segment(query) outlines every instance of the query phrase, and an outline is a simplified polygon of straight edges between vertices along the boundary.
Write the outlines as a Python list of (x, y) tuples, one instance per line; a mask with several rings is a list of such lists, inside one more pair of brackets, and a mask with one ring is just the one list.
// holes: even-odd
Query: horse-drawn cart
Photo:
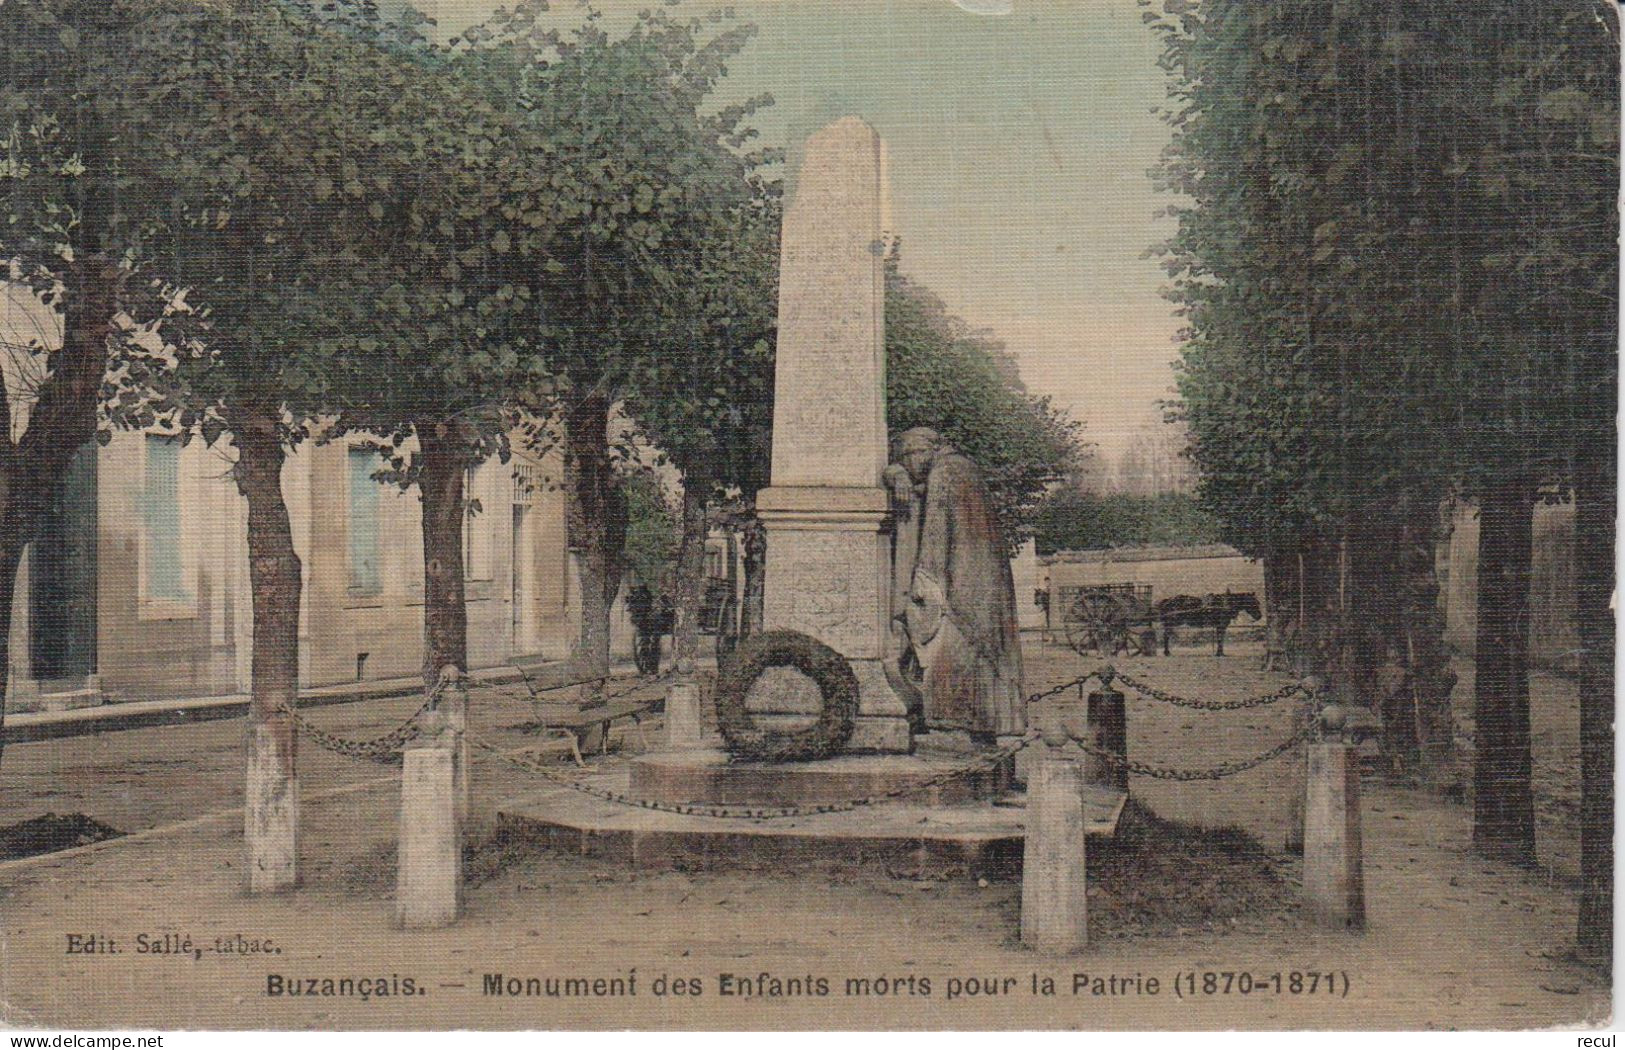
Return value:
[(1133, 655), (1152, 655), (1157, 647), (1156, 615), (1150, 585), (1125, 583), (1061, 588), (1062, 627), (1067, 645), (1080, 654), (1091, 652), (1106, 656), (1122, 653)]

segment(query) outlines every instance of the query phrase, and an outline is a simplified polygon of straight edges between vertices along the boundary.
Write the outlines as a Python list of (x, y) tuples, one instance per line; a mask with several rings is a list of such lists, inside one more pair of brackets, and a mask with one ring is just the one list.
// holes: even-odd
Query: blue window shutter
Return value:
[(186, 602), (190, 599), (183, 573), (181, 550), (181, 525), (179, 501), (179, 439), (150, 433), (146, 436), (143, 486), (143, 520), (145, 531), (145, 592), (149, 599)]
[(370, 449), (353, 448), (348, 450), (349, 486), (349, 556), (350, 590), (364, 594), (376, 594), (380, 592), (378, 545), (378, 519), (379, 499), (378, 484), (372, 476), (381, 467), (376, 452)]

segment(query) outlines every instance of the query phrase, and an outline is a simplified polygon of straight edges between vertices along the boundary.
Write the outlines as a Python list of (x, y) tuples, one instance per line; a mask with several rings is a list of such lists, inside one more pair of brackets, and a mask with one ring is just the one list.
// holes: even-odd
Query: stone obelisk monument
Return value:
[(912, 745), (905, 706), (888, 682), (881, 662), (890, 656), (891, 553), (888, 498), (881, 479), (889, 458), (886, 422), (882, 218), (884, 195), (881, 139), (869, 123), (848, 116), (827, 126), (808, 139), (796, 188), (783, 222), (770, 489), (759, 492), (756, 506), (767, 531), (764, 627), (793, 629), (813, 636), (848, 657), (860, 684), (860, 708), (849, 750), (907, 752)]

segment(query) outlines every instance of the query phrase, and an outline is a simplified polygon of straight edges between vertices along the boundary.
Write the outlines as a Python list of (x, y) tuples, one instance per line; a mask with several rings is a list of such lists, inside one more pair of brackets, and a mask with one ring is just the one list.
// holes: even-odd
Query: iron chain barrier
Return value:
[(1212, 701), (1182, 697), (1159, 689), (1147, 683), (1120, 672), (1114, 672), (1114, 678), (1143, 696), (1176, 706), (1199, 710), (1216, 711), (1246, 710), (1270, 705), (1297, 695), (1312, 696), (1311, 691), (1301, 682), (1291, 683), (1274, 692), (1236, 701)]
[[(936, 789), (959, 779), (987, 772), (1042, 739), (1037, 730), (1029, 730), (1024, 736), (969, 763), (888, 791), (832, 802), (799, 806), (755, 807), (666, 803), (596, 786), (469, 734), (470, 745), (517, 769), (538, 776), (573, 791), (614, 804), (681, 815), (757, 821), (835, 814), (889, 803)], [(1311, 719), (1289, 737), (1256, 756), (1197, 769), (1166, 767), (1131, 759), (1069, 732), (1068, 737), (1085, 753), (1113, 767), (1151, 778), (1181, 782), (1224, 779), (1266, 764), (1315, 737), (1319, 729)], [(381, 736), (368, 740), (355, 740), (332, 734), (308, 722), (292, 707), (284, 707), (302, 735), (333, 754), (387, 764), (399, 763), (401, 750), (421, 733), (421, 717), (436, 705), (447, 683), (440, 679), (412, 715)], [(1311, 699), (1312, 693), (1297, 682), (1271, 694), (1240, 701), (1206, 701), (1177, 697), (1115, 673), (1109, 666), (1028, 696), (1024, 702), (1030, 706), (1096, 679), (1108, 686), (1114, 678), (1151, 698), (1201, 710), (1234, 710), (1265, 706), (1298, 694)], [(639, 680), (604, 697), (604, 703), (665, 682), (674, 675), (675, 669), (652, 678)], [(531, 695), (587, 683), (579, 681), (532, 691)]]
[(309, 722), (293, 707), (285, 706), (280, 710), (289, 715), (300, 733), (323, 749), (345, 757), (368, 760), (384, 764), (394, 764), (400, 761), (399, 753), (405, 744), (416, 738), (421, 732), (420, 718), (436, 705), (448, 682), (444, 677), (438, 679), (417, 709), (403, 721), (382, 735), (370, 740), (354, 740), (330, 733)]
[[(1029, 730), (1024, 736), (969, 763), (917, 782), (886, 791), (836, 802), (797, 806), (741, 807), (699, 803), (673, 804), (593, 785), (532, 759), (507, 752), (487, 741), (471, 738), (471, 745), (513, 767), (590, 797), (628, 807), (676, 814), (760, 822), (846, 812), (886, 804), (938, 788), (953, 781), (990, 770), (1043, 739), (1037, 730)], [(1199, 769), (1165, 767), (1131, 759), (1069, 734), (1082, 751), (1116, 767), (1126, 767), (1132, 773), (1153, 778), (1183, 782), (1224, 779), (1266, 764), (1314, 738), (1319, 729), (1311, 720), (1285, 739), (1260, 754)], [(1110, 668), (1104, 673), (1092, 672), (1025, 698), (1031, 705), (1096, 679), (1110, 682)], [(1296, 694), (1311, 695), (1296, 683), (1273, 696), (1203, 709), (1232, 709), (1238, 706), (1262, 706)]]
[[(328, 732), (309, 722), (295, 708), (285, 707), (280, 709), (291, 716), (299, 733), (322, 749), (346, 757), (371, 761), (383, 764), (399, 764), (401, 749), (421, 734), (420, 718), (436, 705), (444, 689), (445, 681), (437, 681), (420, 706), (408, 717), (386, 733), (369, 740), (354, 740)], [(660, 684), (673, 676), (676, 671), (672, 670), (653, 678), (641, 679), (604, 697), (601, 702), (606, 703), (645, 688)], [(532, 691), (533, 696), (539, 693), (590, 683), (595, 680), (588, 679)], [(653, 700), (642, 709), (647, 710), (654, 705)]]
[(1319, 731), (1317, 726), (1310, 724), (1301, 728), (1285, 739), (1262, 753), (1245, 759), (1223, 762), (1211, 767), (1196, 769), (1184, 769), (1158, 766), (1132, 759), (1094, 744), (1090, 741), (1074, 736), (1073, 741), (1086, 753), (1116, 768), (1127, 768), (1130, 773), (1157, 779), (1179, 782), (1187, 782), (1224, 779), (1256, 768), (1284, 755), (1316, 737)]
[(1046, 690), (1029, 695), (1023, 702), (1028, 706), (1070, 690), (1075, 687), (1080, 687), (1085, 683), (1093, 679), (1109, 680), (1104, 678), (1104, 673), (1100, 671), (1095, 671), (1078, 677)]
[(1300, 682), (1292, 682), (1273, 692), (1241, 700), (1227, 701), (1213, 701), (1183, 697), (1160, 689), (1132, 676), (1125, 674), (1108, 665), (1026, 698), (1025, 703), (1029, 705), (1070, 690), (1092, 680), (1098, 681), (1103, 688), (1110, 688), (1113, 682), (1120, 682), (1143, 697), (1190, 709), (1213, 711), (1243, 710), (1270, 705), (1297, 695), (1312, 697), (1313, 691)]

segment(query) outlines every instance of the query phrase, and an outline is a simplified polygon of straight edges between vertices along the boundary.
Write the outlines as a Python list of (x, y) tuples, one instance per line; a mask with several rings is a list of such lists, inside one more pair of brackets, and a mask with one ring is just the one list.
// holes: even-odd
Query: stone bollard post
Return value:
[(1032, 780), (1032, 772), (1038, 761), (1037, 753), (1040, 749), (1035, 746), (1023, 748), (1014, 755), (1013, 774), (1014, 780), (1021, 790), (1025, 790)]
[[(1123, 693), (1113, 690), (1107, 685), (1089, 695), (1087, 703), (1087, 719), (1093, 730), (1093, 742), (1102, 749), (1127, 760), (1126, 700)], [(1126, 763), (1111, 763), (1100, 759), (1091, 763), (1090, 782), (1104, 784), (1126, 793), (1129, 788), (1129, 772)]]
[(1085, 948), (1088, 940), (1086, 882), (1086, 818), (1083, 796), (1083, 773), (1077, 760), (1063, 756), (1056, 747), (1046, 744), (1033, 747), (1041, 752), (1030, 770), (1027, 793), (1021, 910), (1021, 939), (1024, 944), (1045, 955), (1065, 955)]
[(1304, 850), (1305, 808), (1308, 791), (1306, 747), (1301, 746), (1289, 752), (1285, 759), (1284, 767), (1287, 772), (1287, 803), (1286, 824), (1283, 837), (1283, 847), (1287, 852), (1302, 855)]
[(430, 929), (452, 924), (461, 911), (462, 865), (461, 837), (454, 786), (455, 750), (443, 741), (431, 746), (406, 749), (402, 769), (396, 902), (397, 924), (408, 929)]
[(667, 745), (669, 749), (676, 750), (700, 747), (703, 736), (700, 711), (700, 692), (698, 684), (689, 677), (673, 681), (668, 688), (665, 710)]
[(1307, 907), (1319, 923), (1339, 929), (1360, 930), (1365, 926), (1358, 762), (1353, 745), (1339, 740), (1309, 743), (1304, 840), (1304, 889)]
[[(601, 753), (607, 750), (608, 734), (608, 721), (596, 721), (582, 728), (579, 733), (578, 742), (580, 751), (585, 754)], [(581, 684), (578, 690), (577, 701), (577, 710), (586, 711), (605, 706), (605, 686), (608, 679), (603, 676)]]
[(448, 664), (441, 672), (443, 687), (437, 706), (443, 714), (442, 731), (449, 734), (449, 743), (453, 756), (453, 791), (457, 806), (458, 828), (466, 826), (470, 814), (471, 794), (469, 748), (467, 733), (468, 703), (467, 681), (458, 668)]
[(299, 789), (295, 765), (296, 737), (290, 713), (275, 712), (263, 720), (251, 720), (247, 730), (245, 785), (244, 826), (248, 893), (257, 894), (293, 889), (298, 883), (297, 847), (299, 815)]
[[(1305, 802), (1308, 790), (1307, 773), (1307, 745), (1300, 745), (1288, 753), (1284, 767), (1288, 772), (1286, 827), (1282, 846), (1289, 852), (1301, 855), (1304, 849)], [(1320, 717), (1319, 712), (1325, 705), (1322, 682), (1317, 676), (1307, 676), (1299, 683), (1309, 702), (1298, 709), (1294, 716), (1292, 724), (1295, 732), (1302, 732)]]
[[(1287, 754), (1287, 826), (1280, 845), (1288, 852), (1303, 856), (1303, 804), (1310, 788), (1308, 780), (1308, 745), (1299, 744)], [(1292, 730), (1300, 734), (1319, 719), (1319, 713), (1326, 703), (1320, 679), (1310, 674), (1299, 683), (1306, 697), (1306, 704), (1302, 704), (1292, 716)]]

